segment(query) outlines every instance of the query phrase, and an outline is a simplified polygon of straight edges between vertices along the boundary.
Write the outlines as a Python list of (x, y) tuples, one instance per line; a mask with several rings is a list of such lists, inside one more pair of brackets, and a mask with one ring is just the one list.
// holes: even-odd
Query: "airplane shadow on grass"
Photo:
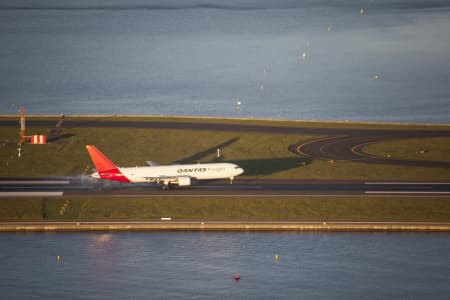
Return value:
[(305, 166), (312, 162), (312, 158), (290, 157), (285, 157), (281, 158), (271, 158), (259, 159), (239, 160), (235, 160), (231, 161), (244, 169), (244, 175), (248, 176), (269, 175), (275, 173), (292, 169)]
[(221, 150), (226, 147), (231, 145), (236, 142), (240, 139), (239, 137), (235, 137), (231, 139), (215, 146), (208, 149), (204, 151), (199, 152), (189, 157), (184, 158), (177, 161), (173, 162), (173, 164), (184, 164), (195, 163), (199, 161), (209, 155), (217, 153), (217, 149), (221, 149)]
[(51, 135), (47, 138), (47, 142), (52, 143), (54, 143), (62, 140), (69, 139), (74, 136), (75, 136), (74, 134), (66, 133), (64, 134), (55, 135)]
[[(312, 162), (311, 158), (292, 157), (274, 158), (251, 159), (241, 160), (234, 160), (228, 161), (220, 157), (209, 162), (228, 162), (237, 164), (244, 169), (244, 175), (250, 176), (267, 175), (296, 168), (302, 166), (306, 166)], [(173, 163), (176, 164), (182, 164), (195, 163), (208, 156), (216, 153), (217, 149), (222, 149), (233, 144), (239, 140), (239, 137), (235, 137), (231, 139), (208, 149), (197, 153), (189, 157), (183, 158)]]

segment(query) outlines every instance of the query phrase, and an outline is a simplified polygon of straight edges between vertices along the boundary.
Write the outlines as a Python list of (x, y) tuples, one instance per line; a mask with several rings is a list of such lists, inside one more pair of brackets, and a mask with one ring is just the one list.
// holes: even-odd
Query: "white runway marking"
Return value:
[(366, 182), (363, 184), (370, 185), (450, 185), (450, 182)]
[[(330, 197), (339, 198), (350, 198), (373, 197), (389, 196), (390, 195), (393, 197), (403, 197), (406, 195), (409, 197), (436, 197), (443, 196), (450, 193), (450, 192), (445, 193), (435, 192), (437, 193), (423, 192), (423, 194), (409, 195), (406, 194), (410, 193), (415, 193), (413, 192), (391, 192), (385, 191), (377, 192), (365, 191), (365, 194), (361, 193), (355, 194), (263, 194), (265, 195), (257, 194), (229, 194), (231, 195), (213, 194), (167, 194), (132, 195), (121, 194), (111, 195), (106, 196), (102, 195), (89, 196), (95, 198), (107, 197), (114, 198), (141, 198), (168, 197), (181, 198), (192, 197), (203, 198), (207, 197), (224, 198), (247, 198), (251, 197), (264, 198), (274, 197), (279, 198), (285, 198), (318, 197), (322, 197), (326, 198)], [(81, 197), (79, 196), (71, 196), (74, 197)]]
[[(263, 198), (272, 197), (360, 197), (364, 195), (358, 194), (353, 195), (333, 194), (231, 194), (227, 195), (219, 194), (159, 194), (137, 195), (124, 195), (108, 195), (107, 197), (126, 197), (124, 198), (133, 197), (191, 197), (229, 197), (233, 198), (246, 197), (265, 197)], [(99, 195), (95, 197), (105, 197), (104, 195)]]
[(0, 192), (0, 197), (59, 197), (63, 196), (63, 191), (57, 191), (53, 192)]
[(70, 180), (0, 180), (0, 185), (22, 185), (26, 184), (43, 185), (65, 185), (70, 184)]
[(440, 191), (365, 191), (366, 194), (409, 194), (428, 195), (435, 195), (439, 194), (444, 195), (450, 194), (450, 192)]

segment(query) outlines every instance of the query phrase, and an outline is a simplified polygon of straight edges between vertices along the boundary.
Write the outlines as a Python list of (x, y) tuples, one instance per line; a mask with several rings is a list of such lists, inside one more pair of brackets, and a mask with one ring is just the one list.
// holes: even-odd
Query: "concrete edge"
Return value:
[(450, 223), (357, 223), (359, 222), (339, 223), (318, 222), (310, 223), (305, 222), (299, 223), (292, 222), (282, 223), (258, 223), (198, 222), (102, 222), (77, 222), (76, 221), (59, 223), (53, 222), (38, 222), (30, 224), (13, 222), (9, 223), (4, 223), (0, 225), (0, 232), (25, 232), (60, 231), (334, 231), (339, 232), (355, 231), (378, 232), (382, 231), (423, 232), (450, 232)]

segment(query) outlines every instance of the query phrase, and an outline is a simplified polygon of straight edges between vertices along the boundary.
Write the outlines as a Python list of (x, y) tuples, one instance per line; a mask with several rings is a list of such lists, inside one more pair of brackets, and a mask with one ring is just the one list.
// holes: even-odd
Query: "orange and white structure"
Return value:
[(21, 106), (19, 111), (20, 113), (20, 130), (19, 134), (20, 136), (20, 145), (24, 144), (27, 140), (28, 138), (30, 142), (32, 144), (46, 144), (47, 142), (47, 136), (45, 135), (38, 135), (26, 136), (25, 115), (25, 110), (24, 106)]
[(23, 106), (21, 106), (19, 112), (20, 110), (20, 142), (21, 144), (25, 143), (26, 138), (25, 135), (25, 110)]
[(30, 143), (33, 144), (45, 144), (47, 143), (47, 139), (46, 135), (32, 135), (30, 139)]

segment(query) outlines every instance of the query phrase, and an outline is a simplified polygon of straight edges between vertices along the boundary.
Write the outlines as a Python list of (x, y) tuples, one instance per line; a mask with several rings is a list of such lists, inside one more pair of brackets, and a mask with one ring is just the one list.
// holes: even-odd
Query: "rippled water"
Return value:
[[(232, 298), (273, 299), (277, 298), (306, 299), (447, 299), (450, 292), (450, 240), (448, 234), (398, 233), (232, 233), (210, 232), (128, 232), (120, 233), (105, 232), (101, 233), (34, 233), (0, 234), (0, 281), (1, 299), (102, 299), (203, 298), (211, 299)], [(241, 276), (241, 280), (237, 282), (232, 278), (237, 271)], [(277, 253), (280, 260), (274, 260)], [(57, 262), (58, 254), (62, 259)]]
[[(277, 1), (273, 0), (221, 1), (147, 1), (141, 0), (125, 1), (49, 1), (4, 0), (0, 5), (0, 114), (16, 114), (19, 105), (25, 105), (28, 113), (105, 114), (163, 114), (301, 119), (384, 121), (449, 123), (450, 79), (450, 5), (449, 1), (389, 0), (357, 1)], [(234, 105), (239, 99), (242, 103), (239, 112)], [(307, 52), (307, 59), (303, 61), (300, 54)], [(360, 15), (360, 8), (365, 8), (365, 16)]]

